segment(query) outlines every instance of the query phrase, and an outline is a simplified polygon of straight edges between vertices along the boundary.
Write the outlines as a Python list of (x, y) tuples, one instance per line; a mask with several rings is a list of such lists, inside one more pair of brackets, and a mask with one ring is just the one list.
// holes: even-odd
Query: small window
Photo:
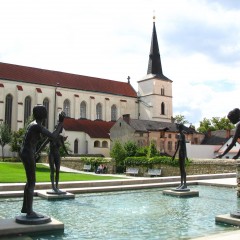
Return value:
[(108, 142), (107, 141), (103, 141), (102, 144), (103, 149), (104, 148), (108, 148)]
[(94, 143), (94, 147), (100, 147), (100, 141), (95, 141)]
[(78, 154), (78, 149), (79, 143), (77, 139), (75, 139), (74, 144), (74, 154)]

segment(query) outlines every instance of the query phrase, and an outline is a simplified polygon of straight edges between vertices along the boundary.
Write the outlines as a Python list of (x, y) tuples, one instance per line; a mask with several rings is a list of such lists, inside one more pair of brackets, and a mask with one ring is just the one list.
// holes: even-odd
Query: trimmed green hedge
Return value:
[(103, 157), (85, 157), (80, 159), (86, 164), (98, 165), (101, 164), (108, 163), (112, 160), (107, 159)]
[[(124, 162), (126, 167), (133, 166), (141, 166), (150, 167), (155, 164), (165, 164), (173, 166), (179, 166), (179, 160), (175, 158), (173, 161), (171, 157), (161, 156), (156, 156), (152, 158), (148, 158), (145, 156), (141, 156), (143, 157), (127, 157)], [(185, 163), (185, 165), (189, 165), (191, 161), (190, 160), (186, 160)]]

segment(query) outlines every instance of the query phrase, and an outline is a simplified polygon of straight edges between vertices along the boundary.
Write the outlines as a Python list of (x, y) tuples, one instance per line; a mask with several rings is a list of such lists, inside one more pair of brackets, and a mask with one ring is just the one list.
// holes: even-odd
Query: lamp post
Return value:
[(56, 120), (56, 116), (57, 110), (56, 109), (57, 105), (56, 100), (57, 102), (57, 88), (59, 87), (59, 83), (56, 83), (54, 95), (54, 126), (55, 128)]

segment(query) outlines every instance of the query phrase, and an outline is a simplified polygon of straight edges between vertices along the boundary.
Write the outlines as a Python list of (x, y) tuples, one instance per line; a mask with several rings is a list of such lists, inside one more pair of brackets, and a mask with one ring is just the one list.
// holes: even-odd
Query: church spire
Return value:
[(150, 52), (149, 57), (148, 67), (147, 74), (152, 74), (162, 76), (164, 76), (162, 70), (161, 60), (160, 55), (157, 36), (155, 25), (155, 16), (153, 16), (153, 28), (151, 44)]

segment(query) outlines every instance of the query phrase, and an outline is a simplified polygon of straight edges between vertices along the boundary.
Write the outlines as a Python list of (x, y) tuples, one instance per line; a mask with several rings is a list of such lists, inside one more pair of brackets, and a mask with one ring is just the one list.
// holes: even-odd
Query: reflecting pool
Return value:
[[(112, 239), (116, 240), (149, 239), (174, 240), (179, 239), (188, 239), (226, 231), (238, 230), (238, 228), (215, 223), (215, 216), (228, 213), (239, 208), (240, 208), (240, 200), (237, 198), (235, 189), (231, 189), (219, 187), (199, 186), (192, 186), (189, 188), (199, 190), (200, 197), (186, 198), (178, 198), (161, 194), (163, 189), (154, 189), (107, 193), (87, 194), (76, 195), (76, 198), (72, 200), (50, 201), (38, 198), (34, 198), (34, 209), (39, 212), (57, 219), (65, 224), (65, 229), (63, 234), (52, 234), (40, 236), (33, 236), (32, 239), (47, 240), (52, 239), (56, 240), (91, 239)], [(0, 218), (13, 218), (20, 214), (22, 199), (0, 199)]]

